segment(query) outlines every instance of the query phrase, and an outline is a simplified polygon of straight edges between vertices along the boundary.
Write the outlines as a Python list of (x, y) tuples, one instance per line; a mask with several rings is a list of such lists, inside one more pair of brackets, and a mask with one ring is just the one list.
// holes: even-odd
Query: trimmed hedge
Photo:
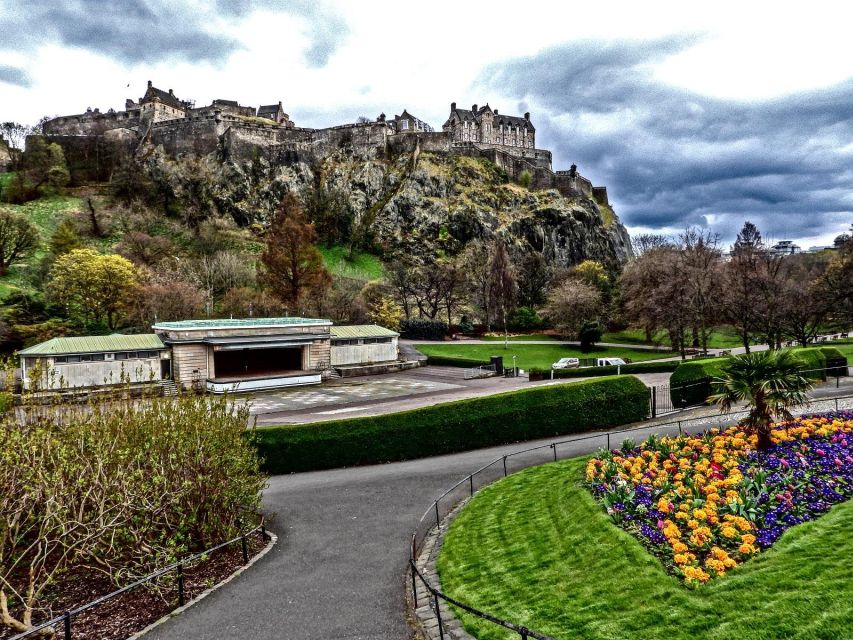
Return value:
[(302, 425), (290, 425), (252, 430), (251, 437), (264, 461), (263, 468), (266, 472), (276, 474), (412, 459), (620, 425), (645, 419), (648, 415), (649, 395), (647, 387), (634, 376), (620, 376), (562, 385), (546, 386), (434, 405), (404, 412)]
[(838, 348), (829, 346), (820, 347), (821, 352), (824, 356), (827, 376), (836, 377), (843, 377), (848, 376), (848, 360)]
[[(712, 379), (721, 376), (723, 366), (728, 362), (728, 358), (713, 359), (682, 362), (674, 372), (670, 379), (670, 394), (674, 407), (702, 404), (712, 392)], [(834, 376), (836, 371), (843, 372), (837, 375), (847, 375), (847, 359), (836, 347), (814, 347), (793, 349), (793, 353), (803, 364), (802, 369), (810, 378), (823, 381), (827, 380), (827, 373)]]
[(729, 360), (725, 357), (719, 357), (686, 361), (682, 361), (670, 377), (670, 395), (673, 407), (692, 406), (704, 403), (707, 398), (711, 393), (711, 379), (722, 375), (722, 368)]
[(472, 368), (478, 366), (491, 364), (490, 362), (477, 359), (473, 359), (460, 357), (439, 355), (427, 355), (427, 365), (446, 366)]
[[(627, 364), (620, 367), (615, 366), (589, 367), (569, 369), (553, 369), (555, 379), (605, 376), (616, 375), (617, 371), (622, 374), (669, 372), (675, 371), (681, 361), (676, 360), (659, 361), (652, 360), (643, 362)], [(543, 378), (549, 378), (552, 370), (546, 369), (530, 369), (531, 374), (541, 374)]]
[(401, 337), (413, 339), (443, 340), (448, 331), (448, 326), (445, 322), (426, 319), (407, 319), (400, 322), (400, 331)]

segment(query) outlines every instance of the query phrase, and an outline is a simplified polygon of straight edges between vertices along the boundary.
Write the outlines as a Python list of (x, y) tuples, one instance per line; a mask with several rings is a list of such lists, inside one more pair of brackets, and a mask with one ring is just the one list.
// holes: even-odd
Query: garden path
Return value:
[[(524, 443), (391, 464), (272, 477), (264, 497), (265, 509), (276, 514), (272, 527), (280, 536), (279, 544), (250, 570), (193, 607), (148, 634), (151, 640), (253, 639), (348, 640), (400, 640), (410, 637), (404, 604), (409, 537), (416, 522), (439, 493), (480, 466), (508, 452), (528, 448), (538, 443)], [(694, 431), (722, 422), (714, 409), (706, 408), (669, 416), (667, 420), (696, 418), (695, 422), (685, 423), (683, 428)], [(591, 453), (605, 443), (603, 438), (560, 445), (560, 458)], [(660, 419), (655, 423), (643, 423), (644, 430), (631, 435), (638, 441), (653, 430), (659, 433), (675, 433), (678, 426), (654, 427), (667, 419)], [(834, 403), (825, 401), (814, 404), (810, 411), (830, 410)]]

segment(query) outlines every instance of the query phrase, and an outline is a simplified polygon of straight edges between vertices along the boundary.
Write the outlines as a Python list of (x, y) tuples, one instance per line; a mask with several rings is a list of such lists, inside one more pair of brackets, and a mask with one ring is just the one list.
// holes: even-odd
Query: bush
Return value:
[(793, 354), (803, 363), (802, 371), (810, 378), (826, 381), (826, 368), (827, 364), (825, 355), (822, 348), (812, 347), (814, 348), (798, 348), (792, 350)]
[(441, 340), (447, 335), (448, 325), (444, 322), (426, 319), (407, 319), (400, 322), (400, 331), (401, 337), (412, 339), (418, 339)]
[(544, 326), (544, 321), (533, 307), (524, 306), (517, 309), (508, 319), (508, 329), (516, 331), (527, 331), (539, 329)]
[(459, 367), (469, 368), (492, 363), (481, 360), (450, 356), (438, 355), (429, 355), (427, 361), (427, 365)]
[(634, 377), (620, 376), (571, 384), (547, 386), (441, 404), (398, 413), (303, 425), (292, 425), (261, 429), (255, 431), (258, 450), (264, 461), (263, 468), (270, 473), (285, 473), (417, 458), (471, 449), (615, 426), (645, 419), (648, 411), (649, 393), (645, 385)]
[(712, 378), (722, 376), (722, 367), (728, 362), (728, 358), (703, 359), (680, 362), (670, 379), (670, 396), (674, 407), (692, 406), (704, 403), (708, 396), (712, 394), (711, 385)]
[(28, 625), (32, 611), (43, 605), (44, 589), (60, 577), (70, 565), (96, 567), (120, 584), (165, 565), (188, 551), (198, 551), (236, 535), (244, 508), (257, 509), (265, 479), (258, 474), (259, 459), (246, 434), (248, 410), (225, 398), (182, 396), (173, 398), (152, 398), (146, 402), (110, 400), (98, 405), (32, 410), (33, 422), (21, 425), (12, 411), (0, 425), (0, 532), (0, 584), (11, 585), (9, 606), (20, 630)]
[(819, 347), (825, 359), (826, 375), (833, 377), (843, 377), (848, 375), (848, 360), (838, 348), (834, 347)]

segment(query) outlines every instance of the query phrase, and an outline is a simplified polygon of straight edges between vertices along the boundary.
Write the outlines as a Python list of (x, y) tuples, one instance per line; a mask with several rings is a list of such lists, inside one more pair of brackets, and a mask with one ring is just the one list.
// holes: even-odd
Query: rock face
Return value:
[[(532, 190), (506, 180), (506, 174), (486, 159), (440, 153), (403, 153), (393, 158), (363, 158), (335, 152), (318, 163), (297, 162), (272, 165), (260, 158), (252, 162), (220, 161), (212, 155), (201, 160), (209, 177), (212, 202), (221, 214), (231, 216), (240, 224), (265, 223), (285, 193), (294, 191), (306, 202), (312, 189), (320, 189), (337, 194), (346, 204), (358, 227), (369, 230), (376, 249), (385, 259), (401, 254), (429, 262), (439, 255), (456, 255), (472, 240), (504, 239), (514, 257), (539, 251), (553, 267), (571, 266), (589, 258), (615, 268), (632, 254), (629, 236), (608, 205), (584, 196), (568, 198), (553, 190)], [(162, 172), (166, 165), (179, 182), (198, 175), (198, 168), (188, 172), (181, 166), (189, 161), (171, 159), (157, 152), (148, 158), (149, 168)]]

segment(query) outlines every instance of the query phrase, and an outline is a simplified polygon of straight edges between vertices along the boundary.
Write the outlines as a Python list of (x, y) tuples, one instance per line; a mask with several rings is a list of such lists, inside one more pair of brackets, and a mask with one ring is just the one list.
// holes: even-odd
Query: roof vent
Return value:
[(472, 105), (472, 110), (476, 115), (477, 109), (477, 104), (473, 104), (475, 105)]

